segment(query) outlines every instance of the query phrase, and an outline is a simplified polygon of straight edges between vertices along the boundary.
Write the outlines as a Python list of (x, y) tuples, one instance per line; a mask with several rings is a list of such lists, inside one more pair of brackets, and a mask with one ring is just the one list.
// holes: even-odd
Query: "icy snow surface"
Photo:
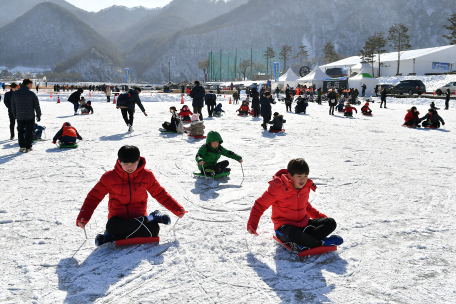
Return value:
[[(455, 203), (456, 175), (455, 105), (448, 111), (439, 111), (446, 123), (446, 129), (434, 130), (401, 128), (407, 109), (414, 103), (423, 115), (432, 101), (424, 98), (410, 99), (388, 99), (388, 109), (379, 109), (378, 98), (372, 106), (374, 117), (355, 115), (354, 119), (342, 118), (340, 114), (328, 116), (328, 105), (309, 104), (307, 115), (284, 113), (285, 104), (274, 105), (272, 109), (286, 115), (285, 134), (270, 134), (261, 130), (259, 119), (235, 116), (238, 105), (228, 105), (228, 99), (221, 98), (226, 113), (223, 117), (205, 120), (206, 131), (215, 130), (221, 133), (226, 147), (243, 156), (245, 179), (238, 163), (230, 160), (231, 176), (217, 181), (193, 178), (192, 172), (196, 170), (195, 155), (202, 143), (180, 135), (162, 135), (157, 130), (163, 122), (170, 120), (169, 106), (180, 106), (180, 95), (141, 94), (149, 118), (136, 112), (134, 133), (128, 134), (120, 113), (99, 94), (89, 97), (85, 91), (86, 98), (93, 101), (94, 115), (73, 117), (67, 93), (60, 95), (62, 103), (56, 104), (57, 96), (39, 93), (43, 113), (41, 125), (46, 126), (46, 141), (36, 143), (32, 153), (19, 154), (17, 141), (10, 141), (6, 108), (1, 105), (0, 152), (0, 260), (0, 303), (320, 303), (456, 303)], [(86, 195), (104, 173), (114, 167), (118, 148), (126, 144), (137, 145), (158, 180), (189, 212), (175, 227), (161, 226), (160, 245), (147, 244), (118, 248), (111, 244), (95, 247), (94, 236), (103, 232), (107, 217), (107, 198), (100, 204), (87, 228), (88, 241), (75, 221)], [(318, 187), (316, 195), (311, 194), (312, 205), (338, 222), (336, 232), (346, 240), (338, 251), (299, 259), (277, 245), (272, 238), (271, 208), (261, 218), (257, 236), (248, 235), (246, 225), (253, 202), (267, 189), (270, 178), (295, 157), (304, 157), (310, 165), (310, 176)], [(52, 142), (52, 138), (65, 121), (72, 122), (84, 139), (76, 150), (59, 150)], [(148, 210), (163, 209), (154, 199), (150, 198)], [(172, 215), (173, 226), (177, 218)]]

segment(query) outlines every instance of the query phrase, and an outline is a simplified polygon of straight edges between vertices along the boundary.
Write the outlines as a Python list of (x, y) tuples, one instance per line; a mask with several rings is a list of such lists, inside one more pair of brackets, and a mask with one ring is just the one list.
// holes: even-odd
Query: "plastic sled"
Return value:
[(346, 116), (344, 115), (345, 118), (350, 118), (351, 119), (355, 117), (351, 116)]
[(411, 125), (407, 125), (403, 124), (402, 126), (404, 127), (411, 128), (418, 128), (415, 126)]
[(230, 172), (223, 172), (217, 175), (216, 174), (213, 178), (210, 174), (209, 175), (207, 171), (205, 176), (203, 173), (197, 172), (192, 173), (196, 176), (212, 178), (215, 179), (227, 176), (231, 175), (230, 174)]
[(269, 130), (269, 133), (281, 133), (285, 132), (285, 129), (280, 130), (282, 131), (273, 130)]
[(184, 121), (183, 119), (182, 123), (187, 124), (192, 122), (190, 121)]
[(81, 112), (81, 115), (88, 115), (91, 113), (87, 112)]
[(73, 144), (60, 144), (59, 148), (69, 148), (69, 149), (73, 148), (77, 148), (79, 146), (75, 143)]
[(127, 239), (119, 240), (115, 241), (116, 246), (132, 245), (136, 244), (153, 243), (159, 243), (159, 238), (158, 236), (156, 237), (140, 237)]
[(195, 135), (191, 135), (189, 134), (188, 136), (193, 138), (198, 139), (206, 138), (208, 136), (200, 135), (202, 136)]
[(367, 116), (374, 116), (372, 114), (362, 113), (362, 115)]
[(423, 128), (427, 129), (437, 129), (437, 128), (430, 126), (427, 126)]
[[(337, 246), (333, 245), (334, 246), (324, 246), (316, 247), (311, 249), (303, 250), (299, 253), (296, 255), (299, 257), (309, 256), (311, 255), (320, 254), (337, 250)], [(289, 251), (292, 252), (292, 251), (291, 247), (287, 244), (285, 244), (279, 240), (276, 236), (273, 236), (274, 240), (275, 240)]]
[(165, 129), (160, 129), (158, 130), (162, 133), (172, 134), (176, 134), (178, 132), (173, 131), (169, 131)]
[(238, 116), (247, 117), (250, 115), (248, 114), (238, 114)]

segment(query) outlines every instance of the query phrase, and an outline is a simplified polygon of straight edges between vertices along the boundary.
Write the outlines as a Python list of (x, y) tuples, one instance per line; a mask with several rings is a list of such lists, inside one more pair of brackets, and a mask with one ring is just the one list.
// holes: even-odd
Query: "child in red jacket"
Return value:
[(236, 111), (239, 111), (239, 115), (248, 115), (249, 111), (249, 106), (247, 101), (243, 101), (243, 102), (242, 106)]
[(407, 113), (404, 119), (405, 121), (404, 126), (417, 127), (421, 127), (420, 125), (419, 112), (415, 106), (411, 107), (413, 108), (407, 110)]
[(353, 115), (353, 109), (357, 114), (357, 110), (354, 106), (353, 108), (348, 102), (345, 106), (344, 111), (343, 109), (344, 115), (344, 116), (348, 117), (352, 117)]
[(308, 165), (303, 158), (290, 160), (287, 168), (277, 172), (274, 177), (269, 183), (269, 188), (255, 203), (251, 211), (247, 227), (248, 233), (255, 234), (260, 218), (265, 211), (272, 205), (272, 220), (274, 224), (274, 229), (278, 239), (285, 243), (289, 243), (294, 250), (300, 250), (322, 246), (339, 245), (343, 243), (343, 239), (339, 236), (334, 235), (330, 237), (326, 237), (334, 231), (337, 225), (333, 218), (329, 218), (317, 210), (308, 202), (310, 190), (316, 191), (316, 187), (312, 180), (308, 179), (309, 171)]
[(193, 114), (189, 109), (187, 105), (183, 105), (183, 106), (180, 111), (179, 116), (182, 117), (182, 120), (185, 121), (191, 122), (191, 117)]
[(164, 188), (160, 185), (151, 171), (145, 168), (146, 160), (141, 156), (138, 148), (134, 146), (123, 146), (118, 152), (118, 159), (114, 169), (106, 172), (95, 186), (89, 193), (81, 209), (76, 221), (77, 226), (83, 228), (89, 221), (94, 211), (107, 194), (109, 194), (108, 209), (108, 220), (105, 235), (99, 234), (94, 241), (97, 246), (116, 240), (138, 237), (156, 237), (159, 232), (159, 224), (171, 224), (170, 216), (161, 213), (157, 210), (149, 215), (147, 213), (147, 205), (148, 193), (160, 203), (178, 217), (182, 218), (186, 212), (182, 206), (168, 194)]
[(369, 107), (369, 102), (366, 102), (364, 106), (361, 108), (362, 114), (366, 115), (370, 115), (372, 114), (372, 110)]

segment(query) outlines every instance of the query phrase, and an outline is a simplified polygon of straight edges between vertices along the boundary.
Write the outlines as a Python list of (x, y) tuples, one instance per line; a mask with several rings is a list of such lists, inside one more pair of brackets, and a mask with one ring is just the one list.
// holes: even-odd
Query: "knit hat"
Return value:
[(126, 145), (122, 147), (121, 147), (118, 152), (118, 158), (120, 162), (125, 163), (134, 163), (139, 160), (140, 156), (140, 151), (136, 146)]
[(272, 115), (277, 116), (280, 114), (277, 112), (276, 112)]

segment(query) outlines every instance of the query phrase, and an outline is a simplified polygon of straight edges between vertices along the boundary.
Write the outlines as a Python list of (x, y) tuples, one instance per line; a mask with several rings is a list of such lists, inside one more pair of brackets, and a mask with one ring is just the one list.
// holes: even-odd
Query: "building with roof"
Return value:
[[(412, 50), (401, 52), (400, 66), (399, 73), (404, 76), (411, 75), (424, 75), (430, 73), (446, 73), (454, 71), (456, 62), (456, 45), (449, 45), (445, 46), (431, 48)], [(380, 55), (380, 71), (378, 68), (378, 55), (374, 59), (374, 76), (394, 76), (397, 74), (398, 52), (385, 53)], [(352, 68), (357, 68), (362, 61), (361, 56), (352, 56), (339, 61), (320, 66), (321, 70), (324, 72), (331, 69), (342, 69), (345, 75), (353, 75)]]

